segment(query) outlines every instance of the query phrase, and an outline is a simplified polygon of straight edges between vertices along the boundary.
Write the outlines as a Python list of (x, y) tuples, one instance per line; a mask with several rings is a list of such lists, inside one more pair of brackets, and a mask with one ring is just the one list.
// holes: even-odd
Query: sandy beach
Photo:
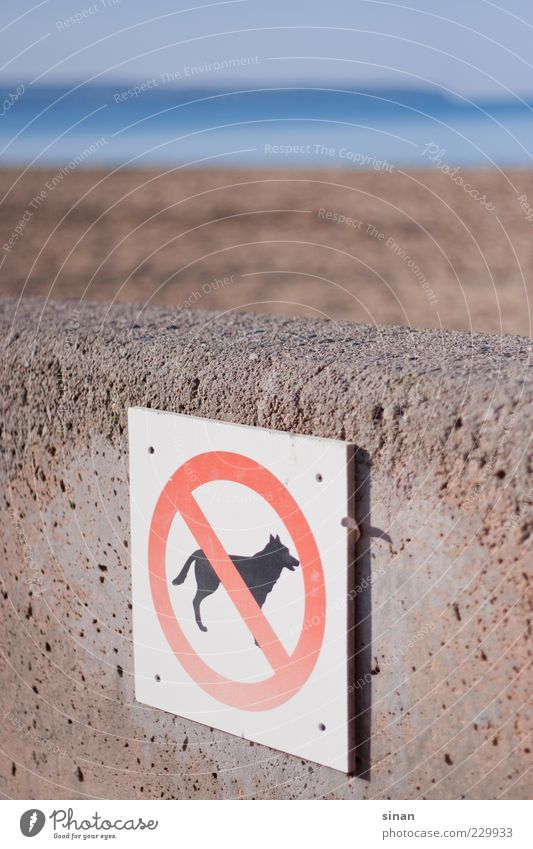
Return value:
[(533, 171), (464, 170), (447, 173), (438, 170), (280, 170), (234, 169), (105, 171), (46, 169), (19, 170), (3, 168), (0, 173), (2, 235), (0, 289), (3, 294), (162, 304), (183, 308), (246, 310), (353, 320), (357, 322), (524, 334), (530, 335), (533, 252)]

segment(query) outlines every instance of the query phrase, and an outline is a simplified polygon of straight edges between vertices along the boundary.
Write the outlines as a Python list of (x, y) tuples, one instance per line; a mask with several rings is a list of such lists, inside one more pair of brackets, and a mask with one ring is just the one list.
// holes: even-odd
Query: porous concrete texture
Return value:
[[(524, 339), (239, 314), (220, 314), (133, 306), (3, 299), (0, 308), (4, 361), (2, 396), (2, 619), (0, 788), (5, 797), (28, 798), (523, 798), (528, 795), (529, 729), (527, 713), (530, 630), (527, 562), (531, 536), (531, 345)], [(357, 712), (358, 777), (349, 777), (136, 703), (133, 694), (130, 591), (127, 408), (134, 404), (246, 424), (349, 440), (357, 444), (357, 513), (362, 530), (356, 569), (356, 669), (351, 688)]]

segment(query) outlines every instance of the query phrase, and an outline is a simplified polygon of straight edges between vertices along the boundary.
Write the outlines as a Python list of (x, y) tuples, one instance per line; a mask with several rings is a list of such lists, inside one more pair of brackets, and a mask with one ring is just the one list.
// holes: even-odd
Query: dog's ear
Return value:
[(279, 535), (279, 533), (276, 537), (276, 541), (279, 543), (281, 543)]
[(270, 537), (269, 542), (271, 543), (275, 542), (275, 540), (272, 534), (270, 534)]

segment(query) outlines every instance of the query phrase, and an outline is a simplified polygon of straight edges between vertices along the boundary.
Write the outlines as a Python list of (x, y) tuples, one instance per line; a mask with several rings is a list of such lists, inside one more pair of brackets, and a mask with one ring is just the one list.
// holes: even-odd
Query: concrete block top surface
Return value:
[[(34, 402), (29, 415), (36, 420), (45, 410), (38, 400), (60, 396), (78, 433), (95, 424), (87, 414), (87, 403), (98, 417), (99, 426), (113, 438), (118, 422), (124, 428), (126, 406), (134, 404), (286, 430), (352, 440), (370, 449), (381, 446), (389, 433), (396, 441), (401, 433), (415, 444), (447, 445), (453, 429), (458, 437), (462, 425), (496, 435), (501, 430), (526, 433), (532, 392), (532, 343), (527, 338), (385, 326), (378, 327), (301, 318), (286, 318), (245, 313), (220, 313), (115, 304), (0, 299), (0, 318), (8, 381), (13, 383), (16, 370), (22, 366), (26, 380), (31, 383)], [(425, 422), (422, 441), (419, 428)]]
[[(527, 797), (526, 753), (530, 609), (527, 587), (533, 514), (531, 423), (533, 389), (530, 339), (237, 313), (220, 313), (116, 304), (0, 299), (0, 328), (3, 350), (0, 484), (8, 521), (2, 526), (5, 567), (1, 625), (9, 659), (2, 672), (3, 710), (17, 719), (8, 724), (0, 773), (11, 797), (210, 798), (466, 798)], [(133, 405), (348, 441), (356, 444), (356, 514), (361, 533), (357, 558), (358, 583), (357, 669), (351, 685), (357, 702), (359, 777), (349, 778), (136, 703), (133, 690), (131, 631), (127, 409)]]

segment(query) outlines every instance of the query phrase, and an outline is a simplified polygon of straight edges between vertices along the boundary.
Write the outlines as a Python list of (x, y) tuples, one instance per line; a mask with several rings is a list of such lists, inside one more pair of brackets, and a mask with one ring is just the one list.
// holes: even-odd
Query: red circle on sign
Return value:
[[(231, 707), (252, 711), (264, 711), (281, 705), (294, 696), (307, 681), (318, 659), (324, 635), (326, 605), (324, 575), (318, 549), (311, 530), (300, 508), (285, 486), (268, 469), (246, 456), (230, 452), (206, 452), (186, 461), (168, 480), (156, 504), (150, 527), (148, 554), (149, 577), (154, 607), (166, 638), (176, 657), (194, 681), (212, 697)], [(310, 628), (303, 627), (292, 655), (287, 655), (261, 612), (249, 591), (223, 549), (216, 535), (192, 495), (195, 489), (207, 483), (224, 480), (234, 482), (250, 488), (267, 501), (283, 522), (296, 548), (304, 583), (305, 599), (304, 623), (312, 623)], [(272, 639), (259, 642), (266, 655), (268, 651), (275, 674), (259, 682), (247, 683), (225, 678), (205, 663), (188, 641), (175, 616), (169, 593), (166, 571), (166, 551), (169, 532), (177, 511), (182, 516), (212, 565), (216, 562), (219, 576), (220, 562), (227, 559), (226, 576), (222, 581), (237, 607), (249, 611), (245, 614), (247, 625)]]

